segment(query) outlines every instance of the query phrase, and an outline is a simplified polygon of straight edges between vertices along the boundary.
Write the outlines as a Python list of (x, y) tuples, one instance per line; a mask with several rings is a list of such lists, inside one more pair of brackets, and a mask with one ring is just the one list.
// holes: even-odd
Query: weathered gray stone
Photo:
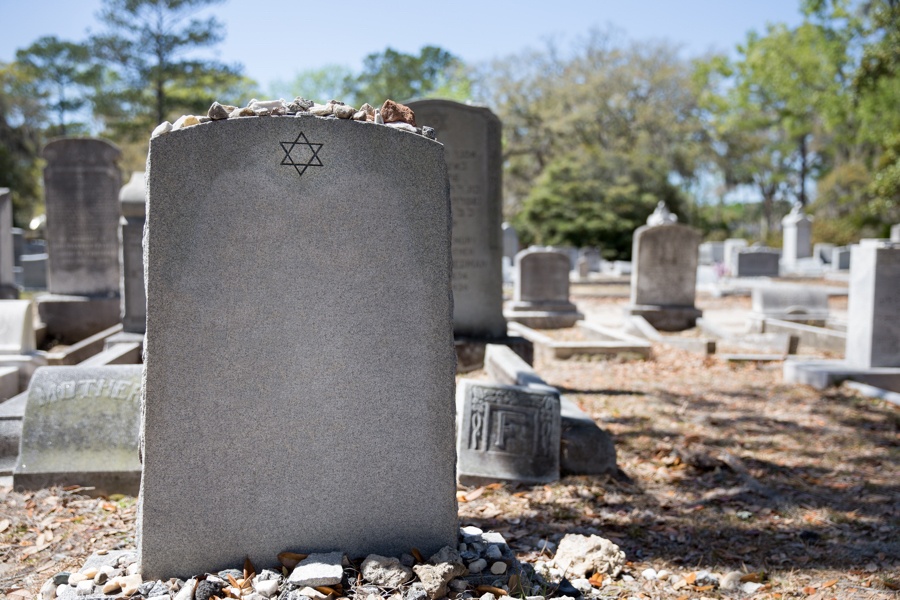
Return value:
[(570, 327), (583, 317), (569, 299), (569, 274), (571, 265), (569, 257), (565, 252), (541, 247), (532, 247), (517, 253), (515, 260), (516, 277), (513, 300), (509, 303), (505, 312), (506, 318), (536, 328), (559, 328)]
[(890, 232), (890, 240), (894, 242), (900, 242), (900, 223), (899, 223), (892, 226)]
[(47, 326), (49, 335), (67, 343), (73, 343), (119, 322), (119, 245), (118, 238), (120, 173), (116, 165), (121, 153), (117, 147), (105, 140), (85, 138), (62, 138), (48, 143), (41, 154), (47, 162), (44, 173), (47, 222), (49, 296), (40, 297), (38, 306), (41, 319)]
[[(618, 472), (615, 447), (610, 433), (599, 428), (593, 420), (570, 400), (564, 396), (560, 396), (561, 431), (560, 462), (560, 473), (565, 474), (611, 474)], [(559, 392), (541, 379), (535, 371), (509, 348), (501, 345), (488, 345), (485, 360), (485, 369), (493, 380), (504, 384), (524, 386), (537, 391)]]
[(36, 489), (53, 485), (71, 485), (94, 486), (97, 494), (121, 493), (136, 494), (140, 480), (139, 439), (141, 366), (106, 366), (102, 367), (42, 367), (35, 372), (28, 390), (28, 398), (23, 421), (21, 449), (13, 479), (15, 488)]
[(420, 564), (413, 567), (414, 571), (419, 578), (424, 587), (425, 592), (429, 600), (436, 600), (447, 595), (448, 590), (447, 585), (453, 578), (464, 575), (467, 570), (464, 566), (447, 563), (441, 563), (436, 565)]
[(22, 255), (21, 259), (22, 267), (22, 285), (25, 290), (43, 290), (47, 288), (47, 273), (48, 255), (44, 253), (42, 254), (32, 254)]
[(341, 582), (343, 576), (342, 559), (342, 552), (331, 552), (329, 553), (317, 553), (311, 554), (297, 565), (288, 578), (288, 583), (297, 587), (310, 586), (310, 587), (335, 585)]
[(517, 233), (514, 227), (508, 223), (504, 222), (502, 223), (503, 245), (503, 256), (510, 259), (512, 261), (520, 250), (520, 245)]
[(590, 247), (588, 248), (583, 248), (579, 250), (580, 258), (584, 258), (587, 262), (589, 272), (600, 272), (602, 259), (600, 248)]
[(337, 548), (351, 555), (397, 555), (414, 547), (426, 553), (454, 542), (457, 534), (453, 397), (455, 381), (450, 276), (450, 206), (442, 145), (426, 138), (360, 121), (317, 118), (304, 113), (298, 117), (229, 119), (173, 132), (150, 141), (146, 251), (148, 313), (145, 355), (143, 479), (137, 543), (145, 576), (170, 577), (241, 564), (247, 554), (258, 567), (273, 566), (276, 554), (291, 547), (317, 553)]
[(360, 572), (364, 579), (376, 585), (381, 586), (396, 588), (412, 579), (414, 575), (413, 571), (409, 568), (401, 564), (399, 559), (392, 557), (386, 557), (375, 554), (371, 554), (365, 559), (361, 565)]
[(780, 253), (776, 249), (755, 247), (751, 249), (739, 250), (734, 256), (734, 268), (732, 275), (736, 277), (778, 277), (779, 273)]
[(13, 299), (18, 298), (18, 291), (15, 280), (14, 269), (16, 262), (13, 234), (12, 200), (9, 188), (0, 188), (0, 299)]
[[(700, 234), (689, 227), (673, 223), (642, 226), (635, 231), (633, 241), (631, 285), (631, 303), (626, 309), (627, 314), (640, 314), (658, 330), (677, 331), (692, 328), (703, 313), (695, 308), (696, 280)], [(657, 220), (664, 220), (666, 215), (660, 215)]]
[(19, 355), (34, 352), (36, 348), (35, 343), (33, 303), (29, 300), (1, 300), (0, 305), (0, 355), (10, 354)]
[(802, 205), (796, 203), (789, 214), (782, 219), (783, 237), (783, 246), (782, 261), (786, 266), (791, 267), (795, 265), (798, 259), (812, 256), (811, 232), (813, 218), (803, 213)]
[(421, 100), (407, 104), (415, 113), (417, 122), (427, 124), (435, 129), (438, 141), (444, 143), (453, 215), (453, 236), (452, 247), (453, 265), (454, 333), (458, 336), (497, 338), (506, 335), (506, 323), (502, 311), (502, 283), (501, 260), (504, 250), (501, 225), (502, 184), (501, 122), (489, 109), (446, 100)]
[(850, 246), (835, 247), (832, 252), (831, 265), (834, 270), (849, 270), (850, 266)]
[(867, 368), (880, 367), (900, 367), (900, 244), (876, 240), (861, 240), (860, 244), (852, 247), (848, 306), (847, 344), (844, 358), (851, 366)]
[(788, 321), (805, 322), (815, 322), (813, 324), (823, 325), (829, 314), (828, 299), (828, 293), (825, 289), (807, 286), (791, 285), (774, 285), (769, 287), (755, 287), (751, 292), (753, 317), (758, 318), (770, 318)]
[(144, 286), (144, 275), (142, 241), (145, 218), (146, 190), (144, 172), (133, 172), (130, 182), (121, 189), (119, 197), (122, 216), (120, 222), (121, 252), (120, 257), (121, 265), (121, 300), (123, 328), (125, 332), (141, 334), (145, 332), (146, 310), (146, 296)]
[(513, 480), (534, 483), (545, 483), (557, 480), (559, 476), (560, 423), (559, 394), (554, 391), (461, 379), (457, 389), (457, 478), (462, 484), (477, 483), (481, 479)]
[(557, 569), (565, 572), (567, 578), (580, 578), (594, 573), (607, 574), (614, 578), (620, 574), (625, 565), (626, 557), (617, 545), (609, 540), (596, 535), (566, 534), (560, 542), (553, 563)]

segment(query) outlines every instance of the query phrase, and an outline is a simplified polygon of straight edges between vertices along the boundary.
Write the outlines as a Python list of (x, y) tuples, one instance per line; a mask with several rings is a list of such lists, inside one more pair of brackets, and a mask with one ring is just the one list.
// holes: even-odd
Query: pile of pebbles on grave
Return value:
[(237, 107), (213, 102), (206, 116), (183, 115), (173, 123), (166, 121), (157, 126), (151, 134), (151, 139), (170, 132), (210, 122), (233, 119), (272, 116), (312, 116), (374, 123), (421, 135), (430, 139), (435, 139), (435, 129), (426, 126), (417, 127), (414, 112), (408, 107), (389, 99), (384, 102), (380, 109), (366, 103), (357, 109), (340, 101), (332, 100), (323, 105), (299, 96), (289, 103), (283, 99), (273, 100), (261, 100), (253, 99), (244, 107)]
[(542, 575), (528, 564), (519, 562), (501, 534), (482, 531), (474, 526), (460, 529), (458, 548), (444, 547), (426, 561), (417, 551), (397, 558), (370, 555), (361, 561), (352, 562), (340, 552), (307, 555), (285, 552), (279, 555), (280, 570), (265, 569), (258, 573), (248, 559), (242, 570), (231, 569), (183, 580), (178, 579), (142, 581), (133, 551), (118, 551), (92, 555), (78, 573), (60, 572), (46, 582), (40, 590), (39, 600), (94, 600), (129, 597), (151, 600), (209, 600), (230, 598), (244, 600), (435, 600), (443, 598), (493, 600), (509, 595), (530, 600), (579, 597), (583, 594), (563, 577), (551, 584), (545, 577), (554, 573), (572, 573), (583, 576), (589, 571), (617, 577), (625, 563), (625, 556), (614, 543), (597, 536), (568, 535), (561, 542), (555, 561), (549, 564)]

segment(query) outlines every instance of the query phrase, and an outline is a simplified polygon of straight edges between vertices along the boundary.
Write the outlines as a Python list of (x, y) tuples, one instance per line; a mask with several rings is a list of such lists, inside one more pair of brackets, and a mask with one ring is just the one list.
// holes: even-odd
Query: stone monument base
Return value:
[(77, 485), (90, 488), (81, 492), (93, 497), (106, 496), (116, 493), (137, 497), (139, 492), (141, 475), (141, 471), (95, 471), (63, 472), (13, 473), (13, 488), (18, 492), (43, 489), (55, 486), (62, 486)]
[(104, 348), (104, 350), (108, 350), (114, 346), (120, 344), (139, 344), (142, 352), (145, 334), (125, 331), (122, 331), (106, 338)]
[(74, 344), (92, 335), (119, 323), (121, 310), (120, 299), (116, 297), (93, 298), (94, 297), (59, 295), (52, 294), (38, 298), (38, 310), (41, 321), (46, 324), (48, 338), (55, 339), (64, 344)]
[(457, 373), (465, 373), (479, 369), (483, 367), (487, 344), (497, 344), (507, 346), (511, 349), (529, 365), (533, 365), (534, 349), (533, 343), (524, 337), (516, 336), (510, 336), (489, 339), (457, 336), (454, 341), (457, 358)]
[(900, 392), (900, 367), (880, 367), (868, 368), (853, 366), (843, 360), (812, 360), (806, 361), (786, 360), (783, 366), (783, 379), (785, 383), (796, 383), (809, 385), (818, 389), (822, 389), (839, 384), (846, 380), (852, 380), (893, 392)]
[(625, 315), (639, 315), (643, 317), (656, 329), (660, 331), (682, 331), (695, 327), (697, 319), (702, 317), (702, 311), (692, 306), (633, 305), (629, 305), (625, 307)]
[(584, 319), (584, 315), (578, 312), (576, 306), (569, 302), (520, 302), (509, 302), (504, 312), (504, 317), (509, 321), (514, 321), (535, 329), (557, 329), (573, 327), (577, 321)]

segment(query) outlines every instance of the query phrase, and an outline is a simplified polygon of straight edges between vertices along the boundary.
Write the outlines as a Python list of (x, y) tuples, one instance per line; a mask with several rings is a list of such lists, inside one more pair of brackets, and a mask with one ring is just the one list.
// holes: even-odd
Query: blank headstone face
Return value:
[(120, 172), (115, 164), (121, 153), (114, 145), (104, 140), (66, 138), (49, 142), (41, 154), (47, 162), (44, 172), (49, 262), (49, 289), (55, 295), (114, 296), (118, 294), (119, 284), (118, 240)]
[(442, 145), (423, 137), (376, 124), (304, 116), (249, 118), (208, 123), (152, 139), (148, 163), (146, 379), (144, 401), (144, 459), (138, 551), (144, 577), (183, 576), (242, 564), (246, 554), (257, 567), (274, 566), (276, 554), (285, 550), (397, 555), (416, 546), (426, 555), (456, 541), (454, 406), (455, 354), (453, 347), (449, 199)]
[(783, 232), (783, 257), (784, 261), (790, 264), (794, 263), (798, 259), (812, 256), (812, 246), (811, 239), (812, 220), (806, 215), (802, 213), (795, 213), (793, 211), (782, 220)]
[(35, 336), (33, 324), (34, 318), (32, 300), (0, 300), (0, 354), (14, 354), (18, 355), (33, 352), (35, 348)]
[(142, 247), (143, 228), (145, 220), (145, 211), (146, 193), (144, 172), (134, 172), (129, 183), (120, 190), (120, 197), (122, 217), (120, 223), (121, 234), (122, 320), (124, 331), (135, 333), (144, 333), (146, 316), (146, 298), (144, 286), (143, 252)]
[(520, 252), (516, 257), (517, 278), (514, 291), (514, 302), (529, 302), (537, 304), (569, 303), (569, 281), (570, 261), (567, 254), (553, 250), (535, 250), (530, 249)]
[(520, 246), (518, 236), (515, 228), (511, 225), (507, 223), (502, 223), (503, 245), (503, 256), (513, 260), (515, 256), (520, 250)]
[(847, 340), (845, 358), (851, 365), (864, 368), (883, 367), (900, 367), (900, 286), (900, 244), (885, 243), (877, 240), (862, 240), (859, 245), (852, 245), (849, 290)]
[(890, 233), (890, 237), (891, 241), (896, 242), (900, 242), (900, 224), (896, 224), (891, 227)]
[(94, 367), (42, 367), (36, 371), (30, 383), (22, 430), (21, 451), (14, 475), (14, 485), (32, 489), (57, 485), (74, 485), (93, 486), (106, 493), (135, 493), (140, 479), (139, 436), (141, 380), (141, 367), (133, 365)]
[(557, 393), (520, 387), (462, 379), (457, 394), (458, 435), (457, 439), (458, 471), (462, 480), (469, 476), (539, 483), (553, 481), (559, 478), (560, 428), (560, 400)]
[(635, 231), (632, 259), (633, 263), (631, 289), (631, 303), (637, 305), (684, 306), (694, 306), (700, 234), (688, 226), (672, 224), (656, 226), (642, 226)]
[(456, 335), (480, 337), (498, 337), (506, 334), (506, 323), (502, 313), (502, 261), (504, 240), (501, 233), (501, 122), (489, 109), (443, 100), (423, 100), (408, 103), (416, 115), (417, 124), (434, 127), (438, 141), (444, 144), (449, 179), (453, 222), (452, 256), (453, 262), (454, 328)]
[(734, 275), (738, 277), (778, 277), (780, 272), (779, 266), (781, 257), (780, 252), (770, 249), (762, 250), (747, 250), (739, 251), (735, 256)]

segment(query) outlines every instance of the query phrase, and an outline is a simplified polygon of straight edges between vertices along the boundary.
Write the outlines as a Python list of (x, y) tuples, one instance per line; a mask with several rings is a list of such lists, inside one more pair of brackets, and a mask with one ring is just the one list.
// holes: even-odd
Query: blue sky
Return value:
[[(229, 0), (211, 10), (226, 25), (227, 39), (214, 50), (218, 60), (243, 63), (246, 73), (266, 90), (274, 79), (290, 79), (298, 72), (337, 63), (358, 71), (365, 55), (390, 47), (412, 53), (427, 44), (440, 46), (472, 64), (520, 52), (527, 47), (540, 47), (546, 39), (556, 39), (564, 45), (595, 28), (615, 27), (625, 40), (667, 39), (682, 45), (684, 56), (700, 55), (712, 50), (731, 53), (751, 29), (763, 31), (767, 23), (780, 22), (797, 25), (801, 19), (797, 0), (756, 0), (739, 2), (735, 0), (588, 0), (496, 2), (467, 0), (398, 3), (372, 2), (292, 2), (288, 0)], [(47, 34), (71, 40), (83, 40), (87, 31), (101, 29), (95, 17), (102, 0), (0, 0), (0, 62), (12, 61), (16, 50)]]

